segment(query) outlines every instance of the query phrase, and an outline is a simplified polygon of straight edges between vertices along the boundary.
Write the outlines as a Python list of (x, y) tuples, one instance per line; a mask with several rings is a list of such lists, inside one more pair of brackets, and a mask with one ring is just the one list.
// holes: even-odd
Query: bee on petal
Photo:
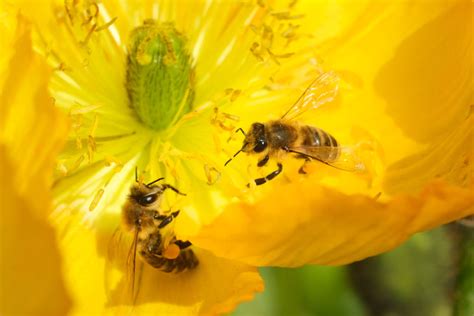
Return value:
[(350, 171), (359, 171), (364, 170), (364, 166), (351, 147), (341, 146), (331, 134), (317, 127), (299, 123), (295, 118), (310, 109), (314, 109), (333, 100), (337, 94), (339, 78), (332, 71), (320, 75), (312, 82), (298, 99), (280, 119), (264, 122), (254, 122), (246, 133), (242, 128), (237, 129), (245, 136), (242, 147), (224, 164), (226, 165), (242, 151), (260, 157), (257, 164), (258, 167), (263, 167), (272, 159), (276, 160), (277, 169), (265, 176), (254, 180), (256, 185), (261, 185), (274, 178), (282, 172), (283, 168), (282, 159), (286, 154), (291, 154), (298, 159), (304, 159), (304, 163), (299, 170), (300, 173), (306, 173), (304, 167), (306, 163), (315, 160), (339, 169)]

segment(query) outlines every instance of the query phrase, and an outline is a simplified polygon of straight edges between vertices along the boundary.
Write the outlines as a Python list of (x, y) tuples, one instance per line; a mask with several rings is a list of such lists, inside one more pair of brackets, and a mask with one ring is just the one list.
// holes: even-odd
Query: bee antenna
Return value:
[(135, 170), (135, 180), (138, 184), (138, 168), (136, 165)]
[(238, 128), (236, 131), (236, 133), (240, 131), (245, 137), (246, 135), (246, 134), (242, 128)]
[(246, 143), (248, 142), (244, 143), (241, 149), (240, 149), (229, 159), (227, 161), (224, 165), (225, 166), (232, 161), (232, 159), (236, 157), (240, 152), (242, 152), (246, 145), (247, 147), (248, 143)]
[(161, 177), (157, 179), (145, 185), (148, 186), (149, 186), (164, 179), (164, 177)]

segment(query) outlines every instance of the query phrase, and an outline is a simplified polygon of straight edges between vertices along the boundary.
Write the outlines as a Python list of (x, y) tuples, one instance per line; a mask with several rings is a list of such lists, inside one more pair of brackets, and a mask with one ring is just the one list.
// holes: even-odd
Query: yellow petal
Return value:
[[(1, 141), (8, 146), (8, 153), (16, 168), (17, 177), (10, 179), (20, 194), (25, 196), (32, 209), (42, 211), (44, 216), (49, 208), (36, 208), (32, 205), (49, 205), (51, 198), (50, 192), (44, 190), (52, 185), (51, 174), (44, 171), (52, 170), (57, 153), (62, 144), (67, 133), (67, 124), (63, 115), (54, 106), (54, 100), (49, 94), (47, 88), (50, 70), (40, 57), (34, 54), (31, 45), (30, 26), (23, 21), (18, 27), (18, 38), (13, 47), (15, 54), (8, 64), (8, 74), (3, 85), (0, 99), (1, 105), (0, 126), (2, 126)], [(35, 185), (31, 186), (31, 178), (35, 178)], [(35, 200), (30, 199), (34, 196)]]
[(419, 149), (422, 144), (438, 142), (437, 136), (465, 119), (472, 96), (470, 85), (472, 38), (471, 26), (472, 8), (470, 1), (447, 1), (434, 1), (372, 2), (346, 30), (321, 45), (322, 52), (331, 68), (339, 70), (341, 74), (351, 85), (352, 90), (344, 94), (342, 108), (354, 108), (349, 119), (357, 116), (360, 125), (373, 134), (384, 149), (386, 163), (390, 164)]
[(0, 39), (0, 48), (2, 52), (0, 59), (0, 87), (3, 87), (3, 83), (5, 79), (7, 73), (7, 69), (9, 61), (13, 52), (12, 48), (15, 38), (15, 31), (17, 24), (17, 20), (15, 15), (16, 11), (13, 6), (2, 2), (0, 5), (0, 30), (2, 31), (2, 35)]
[[(2, 211), (2, 219), (0, 223), (0, 250), (2, 257), (0, 261), (0, 271), (2, 278), (0, 285), (1, 313), (7, 315), (65, 315), (70, 308), (71, 303), (62, 278), (62, 260), (56, 242), (55, 232), (45, 219), (36, 215), (37, 211), (29, 205), (31, 197), (27, 199), (21, 196), (11, 182), (17, 175), (15, 171), (15, 165), (9, 160), (5, 146), (1, 144), (0, 153), (0, 170), (1, 186), (0, 193), (2, 197), (1, 205)], [(32, 177), (23, 180), (32, 184), (35, 183), (36, 177)], [(48, 205), (36, 205), (39, 207), (47, 209)], [(43, 192), (47, 189), (43, 187)]]
[(52, 179), (52, 169), (54, 158), (66, 134), (65, 123), (52, 104), (52, 100), (47, 91), (48, 70), (45, 64), (32, 50), (30, 36), (30, 26), (23, 18), (19, 18), (16, 33), (10, 35), (7, 29), (2, 28), (2, 37), (10, 38), (12, 43), (4, 55), (9, 56), (8, 63), (2, 68), (2, 84), (0, 126), (0, 189), (2, 217), (0, 223), (2, 259), (0, 261), (2, 314), (13, 315), (63, 315), (67, 313), (71, 304), (62, 279), (62, 265), (54, 231), (47, 222), (47, 215), (51, 209), (51, 196), (49, 191)]
[(196, 237), (192, 238), (193, 242), (201, 247), (209, 249), (218, 255), (258, 266), (300, 266), (308, 263), (334, 265), (344, 264), (363, 259), (394, 248), (413, 234), (463, 217), (474, 213), (474, 187), (464, 189), (438, 182), (430, 183), (419, 196), (401, 195), (386, 203), (361, 195), (350, 196), (333, 190), (321, 187), (317, 182), (309, 180), (298, 184), (280, 185), (255, 204), (236, 203), (229, 206), (214, 223), (205, 227)]
[(135, 314), (146, 315), (218, 315), (231, 312), (239, 303), (253, 299), (255, 293), (263, 291), (263, 282), (255, 267), (251, 267), (231, 260), (216, 257), (209, 252), (197, 249), (195, 253), (199, 259), (199, 265), (196, 269), (178, 274), (172, 274), (161, 272), (145, 264), (142, 275), (139, 281), (139, 293), (136, 299), (135, 306), (121, 306), (125, 300), (120, 295), (113, 296), (123, 291), (123, 282), (118, 283), (107, 305), (112, 306), (110, 312), (133, 310)]
[(474, 166), (472, 162), (474, 157), (474, 115), (471, 114), (465, 121), (459, 123), (451, 131), (436, 137), (437, 141), (416, 153), (405, 158), (391, 165), (387, 169), (384, 181), (384, 190), (390, 194), (401, 192), (417, 192), (424, 184), (433, 179), (441, 179), (453, 185), (458, 185), (466, 188), (474, 182)]

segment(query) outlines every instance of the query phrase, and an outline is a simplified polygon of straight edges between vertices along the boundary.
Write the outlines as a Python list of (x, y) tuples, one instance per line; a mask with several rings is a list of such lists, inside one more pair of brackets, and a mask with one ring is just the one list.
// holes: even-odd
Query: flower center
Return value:
[(146, 20), (143, 25), (138, 27), (131, 32), (129, 46), (129, 53), (127, 61), (127, 71), (126, 86), (129, 98), (130, 106), (134, 108), (138, 116), (143, 123), (154, 130), (162, 130), (174, 124), (178, 119), (191, 110), (194, 94), (194, 70), (191, 59), (186, 46), (187, 42), (185, 37), (177, 31), (172, 23), (166, 23), (160, 24), (153, 20)]

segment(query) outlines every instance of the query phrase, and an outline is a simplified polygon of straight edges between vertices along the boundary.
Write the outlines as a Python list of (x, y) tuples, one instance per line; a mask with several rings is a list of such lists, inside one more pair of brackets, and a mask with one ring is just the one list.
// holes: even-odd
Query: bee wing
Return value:
[(357, 146), (340, 146), (336, 147), (326, 146), (303, 146), (299, 147), (296, 147), (289, 150), (291, 152), (313, 160), (316, 160), (330, 166), (343, 170), (353, 172), (361, 172), (365, 171), (366, 167), (362, 159), (357, 153)]
[[(112, 301), (123, 302), (133, 305), (139, 288), (140, 276), (136, 278), (137, 264), (137, 258), (138, 230), (134, 231), (132, 240), (129, 235), (121, 229), (117, 228), (110, 240), (108, 249), (106, 270), (106, 284), (108, 296)], [(108, 273), (115, 269), (123, 272), (123, 276), (118, 282), (113, 278), (108, 276)]]
[(281, 118), (293, 119), (303, 113), (310, 109), (315, 109), (334, 100), (338, 92), (339, 82), (339, 77), (333, 71), (325, 72), (321, 74), (311, 83), (297, 100)]

